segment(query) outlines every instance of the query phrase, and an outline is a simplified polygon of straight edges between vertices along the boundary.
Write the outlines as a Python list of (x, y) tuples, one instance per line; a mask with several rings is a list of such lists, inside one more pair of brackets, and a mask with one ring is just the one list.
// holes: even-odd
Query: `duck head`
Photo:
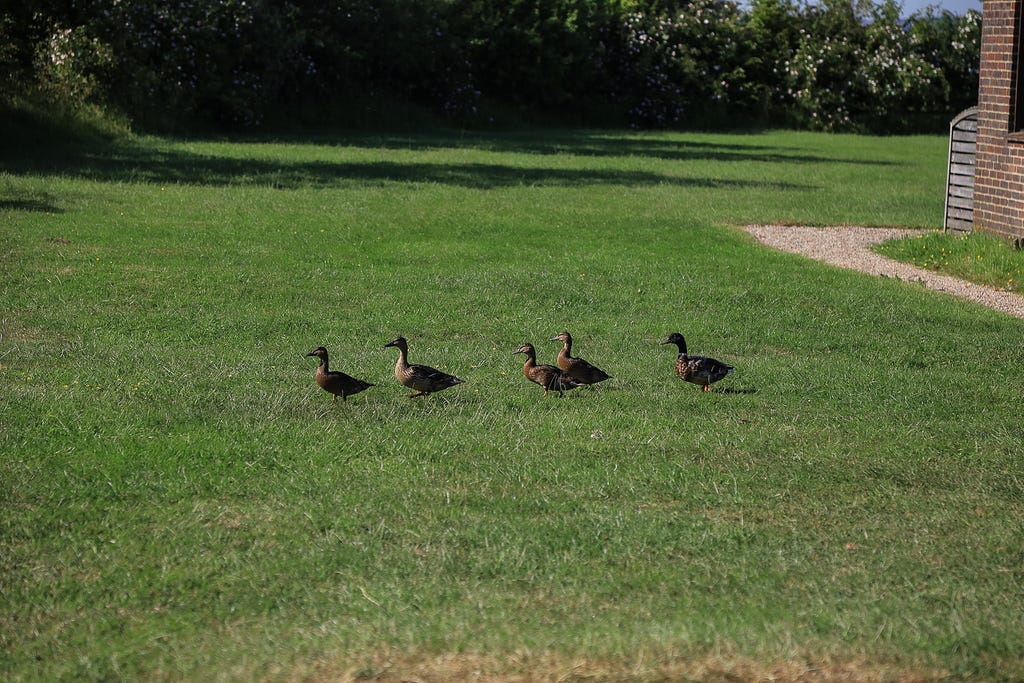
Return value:
[(513, 355), (520, 354), (526, 354), (530, 356), (535, 356), (535, 349), (532, 344), (528, 343), (524, 343), (515, 351), (514, 351)]
[(686, 354), (686, 342), (684, 336), (677, 332), (672, 332), (665, 341), (660, 342), (661, 345), (671, 344), (675, 344), (681, 354)]
[(549, 339), (549, 341), (562, 341), (560, 342), (571, 344), (572, 338), (568, 331), (563, 331)]
[(326, 359), (328, 356), (327, 348), (321, 346), (306, 354), (304, 354), (308, 357), (317, 357), (321, 359)]
[(384, 348), (391, 347), (396, 347), (402, 350), (407, 350), (407, 342), (405, 338), (401, 336), (396, 337), (396, 338), (384, 345)]

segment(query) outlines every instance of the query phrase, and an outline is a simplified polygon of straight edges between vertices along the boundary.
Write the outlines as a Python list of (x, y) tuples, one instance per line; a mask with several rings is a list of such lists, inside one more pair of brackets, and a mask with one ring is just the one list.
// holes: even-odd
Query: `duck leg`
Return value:
[(409, 399), (410, 398), (422, 397), (428, 395), (428, 392), (420, 391), (409, 395)]

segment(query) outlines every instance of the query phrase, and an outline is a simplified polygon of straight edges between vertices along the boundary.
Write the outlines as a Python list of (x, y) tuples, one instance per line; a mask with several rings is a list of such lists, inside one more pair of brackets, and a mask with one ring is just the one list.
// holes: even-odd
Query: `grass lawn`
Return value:
[(969, 235), (959, 235), (943, 232), (928, 232), (896, 240), (892, 240), (877, 246), (875, 250), (886, 256), (913, 264), (921, 268), (933, 270), (1005, 291), (1019, 291), (1024, 283), (1024, 251), (1015, 249), (1008, 239), (977, 232)]
[[(6, 680), (455, 680), (656, 680), (815, 676), (852, 679), (1014, 679), (1024, 678), (1024, 484), (1022, 321), (906, 283), (861, 275), (763, 248), (735, 226), (765, 222), (940, 227), (947, 141), (940, 137), (879, 138), (784, 132), (732, 135), (562, 131), (483, 135), (323, 136), (277, 142), (139, 140), (5, 154), (0, 160), (0, 677)], [(612, 374), (612, 380), (557, 397), (524, 380), (517, 345), (532, 341), (542, 362), (553, 362), (562, 328), (575, 336), (574, 351)], [(410, 358), (457, 374), (467, 383), (417, 401), (393, 379), (396, 350), (383, 345), (401, 333), (410, 340)], [(691, 353), (715, 356), (737, 368), (708, 395), (674, 377), (674, 347), (658, 345), (673, 330), (686, 334)], [(327, 346), (334, 367), (378, 385), (338, 405), (314, 384), (311, 349)]]

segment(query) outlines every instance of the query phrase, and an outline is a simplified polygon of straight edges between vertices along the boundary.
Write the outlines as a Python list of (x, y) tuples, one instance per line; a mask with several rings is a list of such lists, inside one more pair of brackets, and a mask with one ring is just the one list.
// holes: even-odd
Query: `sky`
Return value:
[(981, 12), (982, 8), (982, 4), (981, 0), (903, 0), (902, 4), (904, 16), (908, 16), (928, 6), (937, 6), (958, 15), (962, 15), (968, 10), (972, 9)]

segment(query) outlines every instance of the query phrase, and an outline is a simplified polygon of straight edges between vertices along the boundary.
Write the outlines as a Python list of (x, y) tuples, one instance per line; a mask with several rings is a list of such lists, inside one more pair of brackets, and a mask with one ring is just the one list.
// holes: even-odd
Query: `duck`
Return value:
[(529, 343), (523, 343), (512, 355), (525, 354), (527, 359), (523, 367), (523, 374), (529, 380), (543, 387), (545, 397), (549, 390), (557, 390), (561, 396), (562, 391), (570, 390), (583, 385), (583, 383), (563, 372), (560, 368), (550, 365), (536, 363), (536, 352), (534, 346)]
[(374, 384), (352, 377), (342, 372), (330, 370), (328, 352), (325, 347), (321, 346), (308, 353), (306, 357), (319, 357), (319, 364), (315, 373), (315, 381), (324, 390), (334, 395), (335, 404), (339, 395), (342, 397), (343, 401), (347, 401), (347, 396), (359, 393), (370, 387), (374, 386)]
[(465, 382), (463, 379), (428, 366), (408, 363), (408, 343), (404, 337), (400, 336), (385, 344), (384, 348), (396, 346), (399, 350), (399, 357), (395, 367), (395, 376), (401, 384), (415, 391), (409, 398), (425, 396)]
[(700, 385), (705, 392), (711, 392), (711, 384), (722, 379), (734, 371), (733, 367), (713, 358), (698, 356), (688, 356), (685, 338), (679, 332), (672, 332), (665, 341), (659, 343), (663, 345), (675, 343), (679, 352), (675, 367), (675, 371), (679, 378), (685, 381)]
[(581, 358), (573, 357), (571, 351), (573, 340), (569, 332), (563, 331), (553, 337), (548, 341), (563, 341), (563, 346), (557, 357), (557, 365), (562, 371), (582, 384), (594, 384), (609, 379), (610, 375)]

